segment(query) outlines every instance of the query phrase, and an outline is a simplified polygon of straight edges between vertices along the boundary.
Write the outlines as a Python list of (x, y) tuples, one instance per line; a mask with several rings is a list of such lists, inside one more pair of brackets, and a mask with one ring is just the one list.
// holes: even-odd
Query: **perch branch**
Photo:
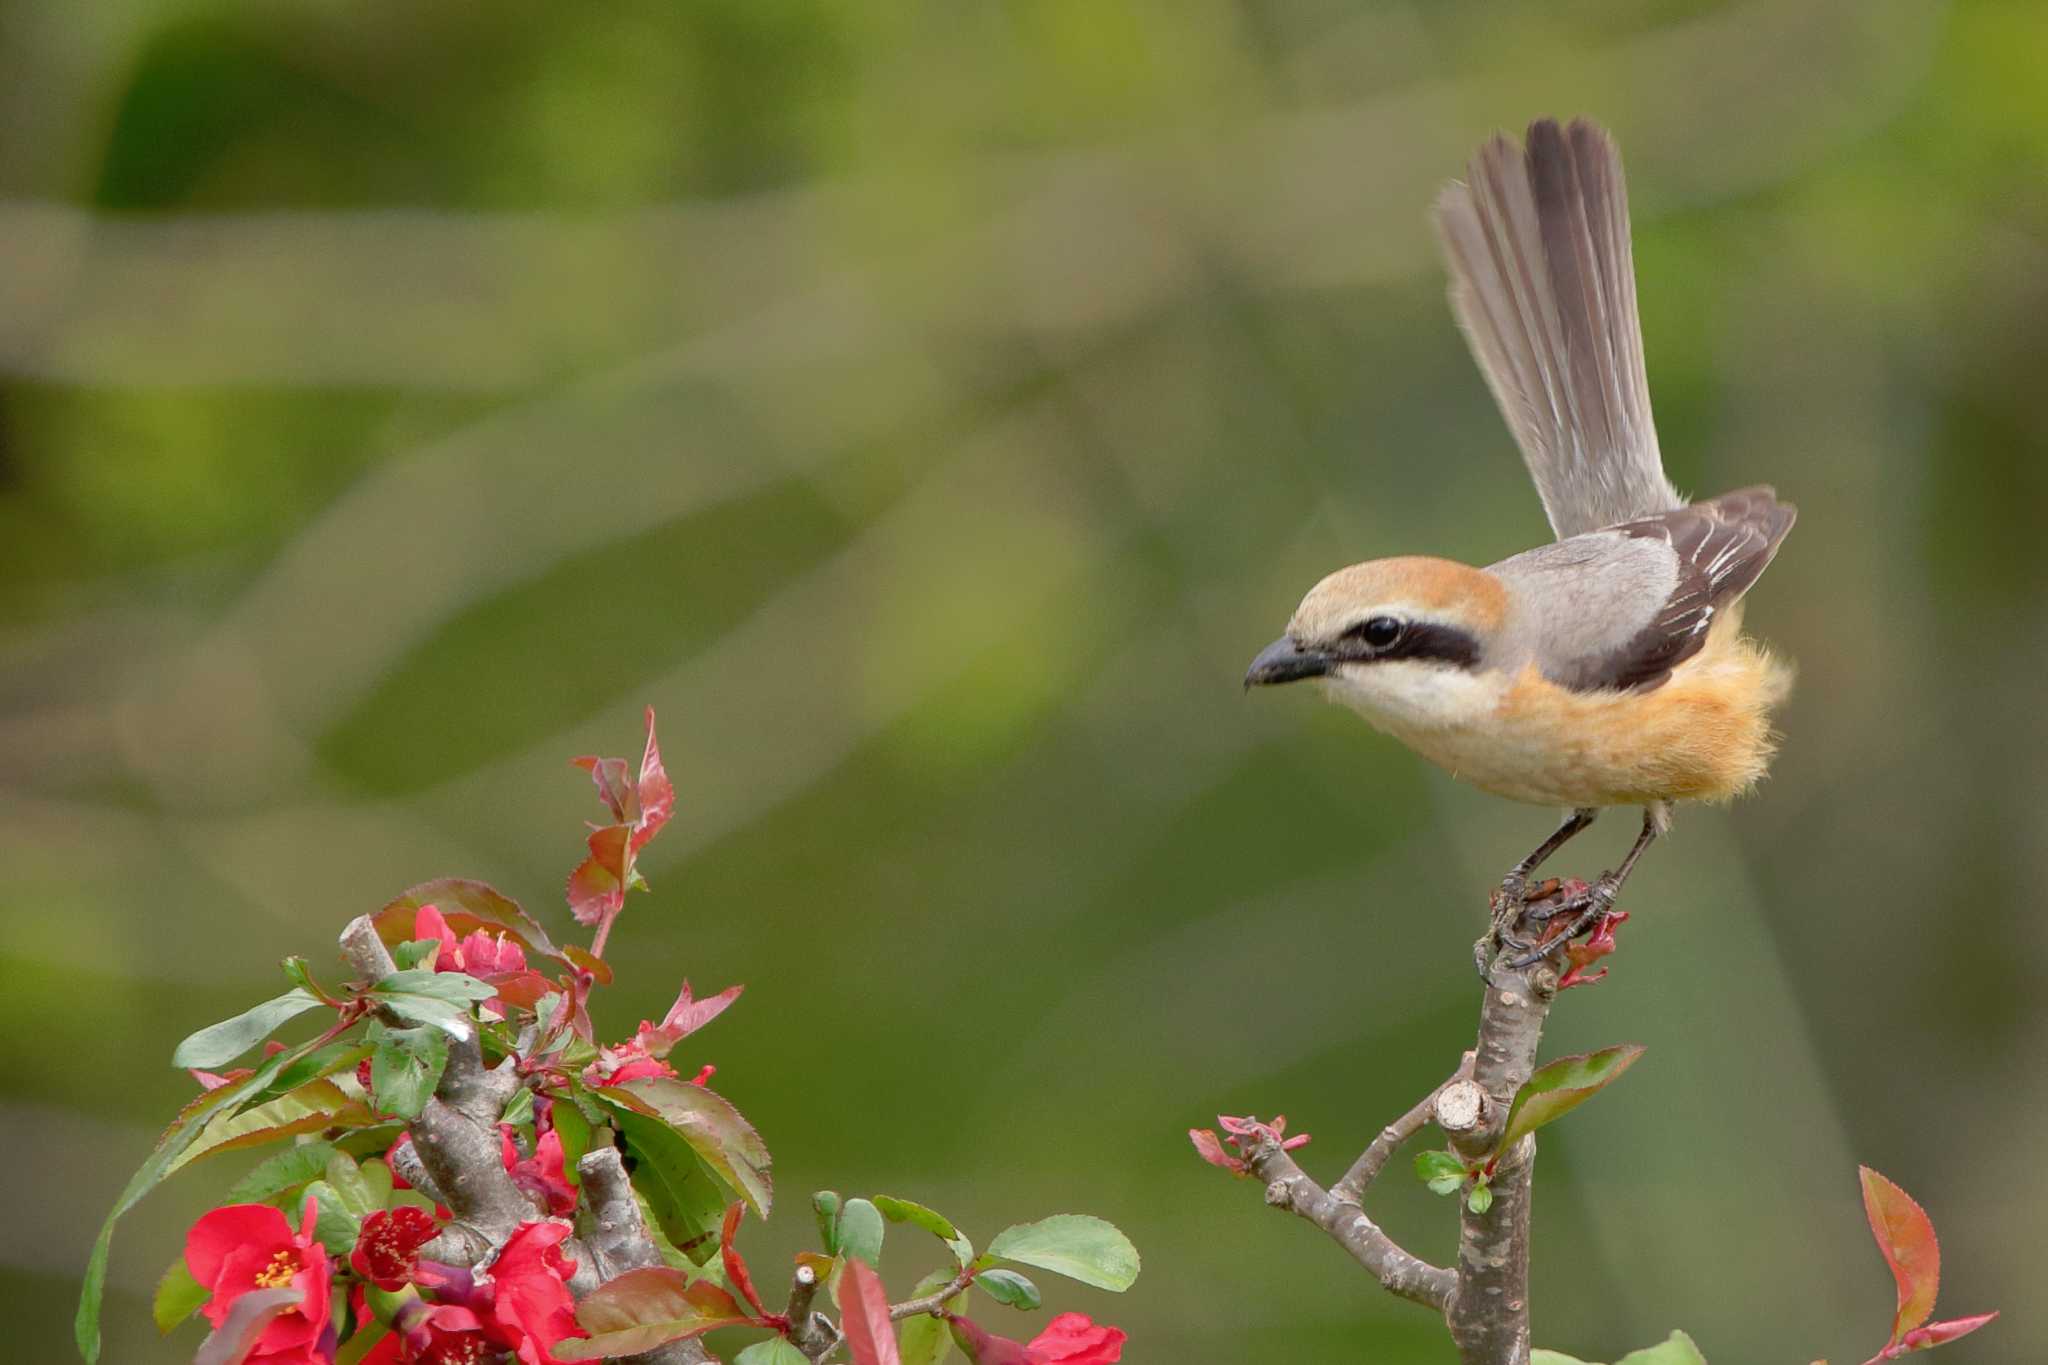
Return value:
[[(1459, 1250), (1455, 1289), (1446, 1308), (1446, 1321), (1464, 1365), (1526, 1365), (1530, 1358), (1529, 1256), (1534, 1137), (1526, 1137), (1497, 1161), (1490, 1182), (1491, 1204), (1480, 1213), (1461, 1200)], [(1542, 1031), (1557, 988), (1558, 969), (1546, 960), (1519, 971), (1509, 965), (1517, 951), (1503, 950), (1493, 953), (1486, 976), (1479, 1028), (1469, 1078), (1440, 1091), (1435, 1109), (1454, 1151), (1470, 1165), (1492, 1157), (1503, 1133), (1514, 1096), (1534, 1072)]]

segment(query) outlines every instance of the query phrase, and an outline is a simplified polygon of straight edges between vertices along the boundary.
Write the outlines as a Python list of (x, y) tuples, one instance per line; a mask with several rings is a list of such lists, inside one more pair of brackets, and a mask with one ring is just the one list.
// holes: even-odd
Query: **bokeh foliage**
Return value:
[[(1914, 1188), (1943, 1227), (1949, 1279), (1977, 1303), (2031, 1302), (2032, 1225), (2048, 1184), (2011, 1146), (2046, 1117), (2041, 923), (2048, 407), (2037, 396), (2048, 333), (2048, 10), (2023, 3), (1350, 4), (1337, 0), (849, 4), (715, 0), (609, 6), (21, 1), (0, 19), (0, 679), (1, 1129), (14, 1231), (0, 1251), (0, 1296), (23, 1358), (57, 1359), (89, 1229), (187, 1083), (166, 1065), (171, 1040), (256, 998), (275, 963), (428, 875), (485, 876), (545, 915), (574, 859), (586, 788), (562, 756), (605, 747), (656, 703), (682, 805), (619, 952), (751, 994), (719, 1078), (775, 1144), (784, 1184), (891, 1188), (994, 1227), (1056, 1199), (1114, 1217), (1147, 1253), (1147, 1282), (1114, 1308), (1140, 1359), (1447, 1360), (1440, 1331), (1191, 1157), (1181, 1132), (1215, 1112), (1286, 1111), (1332, 1167), (1448, 1068), (1474, 1014), (1465, 960), (1487, 882), (1549, 819), (1462, 790), (1308, 697), (1237, 695), (1241, 667), (1321, 571), (1365, 555), (1429, 550), (1486, 563), (1543, 535), (1543, 520), (1444, 308), (1424, 208), (1481, 135), (1546, 112), (1600, 116), (1630, 160), (1652, 386), (1673, 476), (1702, 494), (1771, 479), (1804, 513), (1748, 618), (1802, 669), (1777, 776), (1735, 813), (1689, 812), (1633, 884), (1614, 978), (1559, 1008), (1553, 1049), (1649, 1044), (1627, 1087), (1544, 1139), (1536, 1316), (1543, 1341), (1600, 1360), (1683, 1325), (1715, 1360), (1846, 1356), (1877, 1303), (1850, 1172), (1862, 1159)], [(109, 1358), (157, 1360), (145, 1295), (203, 1194), (169, 1188), (143, 1209), (114, 1271)], [(1379, 1195), (1386, 1222), (1421, 1251), (1450, 1254), (1441, 1208), (1418, 1187)], [(2048, 1329), (2019, 1311), (1951, 1361), (2043, 1355)], [(638, 969), (639, 1011), (658, 1012), (675, 982)], [(1585, 872), (1626, 829), (1595, 832)]]

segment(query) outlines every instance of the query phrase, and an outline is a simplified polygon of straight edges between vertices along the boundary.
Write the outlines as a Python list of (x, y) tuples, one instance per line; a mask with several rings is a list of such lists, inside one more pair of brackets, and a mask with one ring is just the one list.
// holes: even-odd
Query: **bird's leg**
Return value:
[(1628, 853), (1617, 868), (1603, 874), (1587, 892), (1582, 905), (1561, 932), (1549, 937), (1540, 947), (1513, 960), (1509, 967), (1519, 970), (1532, 965), (1571, 941), (1574, 937), (1611, 909), (1619, 891), (1643, 853), (1662, 830), (1658, 807), (1646, 807), (1641, 832)]
[(1553, 833), (1513, 867), (1504, 878), (1502, 884), (1503, 898), (1517, 907), (1524, 897), (1527, 877), (1568, 841), (1591, 825), (1599, 813), (1596, 808), (1582, 807), (1573, 810)]
[(1476, 956), (1483, 960), (1494, 946), (1507, 945), (1511, 940), (1511, 930), (1526, 908), (1527, 877), (1568, 841), (1591, 825), (1599, 814), (1597, 808), (1581, 807), (1573, 810), (1553, 833), (1514, 866), (1504, 878), (1492, 904), (1493, 920), (1491, 934), (1474, 947)]

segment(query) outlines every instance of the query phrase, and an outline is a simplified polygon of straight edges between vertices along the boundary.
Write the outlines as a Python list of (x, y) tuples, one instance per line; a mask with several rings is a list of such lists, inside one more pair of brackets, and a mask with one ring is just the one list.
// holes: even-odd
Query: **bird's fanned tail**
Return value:
[(1467, 182), (1450, 184), (1438, 201), (1436, 220), (1451, 274), (1451, 303), (1532, 475), (1555, 533), (1559, 539), (1676, 508), (1684, 503), (1664, 475), (1650, 405), (1637, 310), (1625, 184), (1618, 150), (1601, 129), (1581, 119), (1564, 127), (1546, 119), (1530, 125), (1526, 151), (1500, 135), (1481, 148), (1470, 164)]

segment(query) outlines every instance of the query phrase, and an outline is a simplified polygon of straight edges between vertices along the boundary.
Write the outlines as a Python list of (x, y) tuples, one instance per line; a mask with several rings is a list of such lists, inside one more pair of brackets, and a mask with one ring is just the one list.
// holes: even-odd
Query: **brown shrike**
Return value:
[(1507, 799), (1570, 808), (1565, 822), (1506, 876), (1502, 929), (1520, 908), (1527, 876), (1609, 805), (1641, 805), (1643, 830), (1621, 865), (1600, 877), (1573, 923), (1544, 946), (1550, 952), (1606, 909), (1677, 800), (1727, 801), (1763, 777), (1774, 747), (1768, 713), (1788, 692), (1791, 672), (1740, 631), (1741, 599), (1770, 563), (1796, 515), (1764, 485), (1688, 505), (1664, 476), (1645, 377), (1622, 164), (1612, 140), (1593, 123), (1542, 120), (1529, 127), (1526, 151), (1498, 135), (1474, 155), (1466, 182), (1447, 185), (1434, 216), (1451, 275), (1450, 303), (1524, 458), (1557, 539), (1482, 569), (1419, 555), (1366, 561), (1328, 575), (1305, 596), (1282, 637), (1259, 654), (1246, 674), (1246, 686), (1318, 679), (1327, 693), (1455, 776)]

